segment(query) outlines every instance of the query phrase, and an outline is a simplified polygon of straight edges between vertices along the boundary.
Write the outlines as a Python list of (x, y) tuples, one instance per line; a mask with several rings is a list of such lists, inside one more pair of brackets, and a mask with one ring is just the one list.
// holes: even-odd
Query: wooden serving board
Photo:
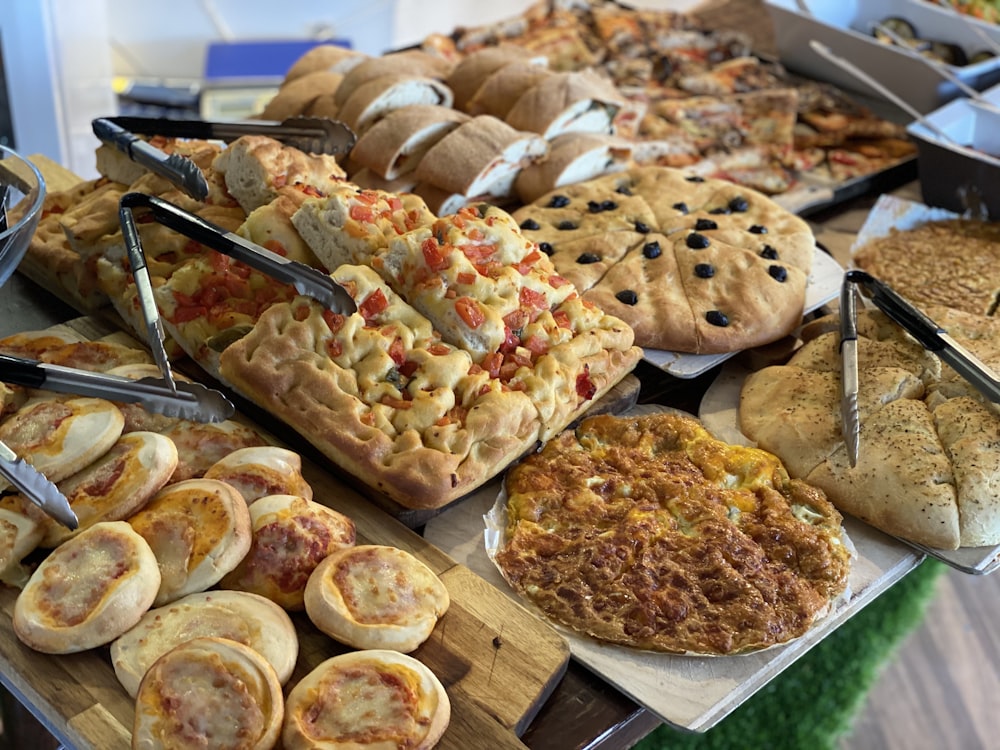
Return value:
[[(315, 499), (351, 517), (357, 526), (358, 542), (392, 545), (413, 553), (433, 570), (447, 586), (452, 605), (429, 638), (413, 655), (432, 669), (445, 686), (452, 704), (452, 721), (438, 747), (462, 750), (472, 747), (508, 748), (525, 746), (518, 739), (563, 676), (569, 659), (568, 645), (555, 630), (334, 477), (306, 458), (302, 470), (313, 488)], [(22, 645), (13, 632), (11, 618), (18, 590), (3, 586), (0, 595), (0, 681), (34, 713), (59, 741), (78, 750), (111, 750), (129, 748), (134, 702), (117, 681), (105, 647), (70, 655), (45, 655)], [(293, 615), (299, 637), (298, 663), (285, 692), (317, 664), (348, 649), (320, 632), (302, 613)], [(99, 338), (111, 330), (106, 323), (90, 318), (81, 318), (65, 324), (86, 338)]]

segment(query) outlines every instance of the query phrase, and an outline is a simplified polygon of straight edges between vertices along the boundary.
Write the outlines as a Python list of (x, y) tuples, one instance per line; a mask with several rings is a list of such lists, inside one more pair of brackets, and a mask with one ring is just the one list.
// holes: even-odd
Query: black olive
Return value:
[(539, 246), (540, 251), (549, 256), (553, 254), (554, 250), (551, 244), (547, 242), (540, 242), (538, 246)]
[(632, 290), (624, 290), (616, 293), (615, 297), (621, 302), (627, 305), (635, 305), (638, 301), (638, 295)]
[(596, 201), (588, 201), (588, 209), (590, 213), (597, 213), (610, 210), (617, 208), (617, 204), (613, 201), (609, 200), (605, 200), (600, 202)]
[(729, 201), (728, 206), (730, 211), (739, 213), (746, 212), (749, 207), (747, 200), (741, 196), (737, 196)]
[(768, 231), (766, 227), (762, 225), (756, 224), (749, 227), (748, 232), (756, 234), (766, 234)]
[(787, 271), (785, 267), (777, 265), (772, 265), (767, 269), (770, 276), (779, 282), (784, 282), (787, 278)]
[(727, 215), (730, 213), (730, 209), (727, 207), (718, 207), (712, 209), (707, 212), (713, 215)]
[(693, 232), (687, 236), (686, 241), (687, 246), (692, 249), (704, 249), (710, 246), (710, 240), (705, 236), (696, 232)]
[(779, 256), (777, 250), (772, 246), (765, 244), (763, 248), (760, 253), (760, 256), (767, 259), (776, 260)]
[(714, 230), (718, 228), (717, 224), (714, 220), (708, 219), (700, 218), (696, 221), (695, 230), (699, 231)]
[(588, 211), (591, 213), (597, 213), (602, 210), (601, 203), (592, 200), (588, 202)]
[(643, 255), (648, 259), (654, 259), (660, 256), (662, 251), (658, 241), (653, 241), (645, 244), (643, 248)]
[(525, 230), (536, 230), (540, 228), (540, 226), (537, 221), (532, 218), (528, 218), (520, 224), (520, 229)]
[(706, 279), (711, 278), (715, 275), (715, 268), (711, 264), (705, 263), (700, 263), (695, 266), (694, 270), (697, 277)]
[(557, 225), (557, 229), (564, 231), (569, 230), (573, 230), (577, 228), (577, 224), (570, 220), (562, 220)]
[(694, 183), (701, 183), (705, 181), (705, 178), (697, 175), (690, 175), (685, 178), (685, 180)]
[(605, 211), (611, 210), (615, 210), (617, 207), (617, 202), (608, 199), (601, 202), (601, 209)]
[(616, 193), (628, 196), (630, 196), (633, 194), (630, 188), (626, 185), (622, 185), (615, 189)]
[(676, 210), (685, 215), (689, 213), (689, 209), (686, 203), (682, 202), (674, 203), (672, 207)]
[(635, 231), (642, 234), (646, 234), (650, 232), (650, 227), (642, 221), (636, 220), (634, 227)]
[(705, 318), (708, 323), (720, 327), (727, 327), (729, 324), (729, 319), (725, 314), (717, 310), (710, 310), (705, 314)]
[(551, 198), (549, 203), (549, 207), (557, 208), (561, 208), (566, 206), (570, 204), (570, 200), (567, 196), (561, 195), (556, 195)]
[(599, 256), (593, 253), (587, 252), (580, 254), (576, 260), (577, 263), (582, 264), (590, 264), (598, 262), (602, 259)]

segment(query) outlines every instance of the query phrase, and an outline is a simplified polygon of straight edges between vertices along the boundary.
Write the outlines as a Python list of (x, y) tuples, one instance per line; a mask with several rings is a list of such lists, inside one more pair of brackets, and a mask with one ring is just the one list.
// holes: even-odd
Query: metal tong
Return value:
[(1000, 376), (950, 336), (945, 330), (897, 293), (887, 284), (861, 270), (853, 269), (845, 273), (841, 293), (840, 347), (842, 363), (842, 389), (841, 398), (842, 432), (847, 447), (851, 467), (856, 466), (860, 447), (860, 420), (858, 410), (858, 368), (855, 287), (872, 300), (875, 306), (911, 335), (925, 348), (938, 356), (992, 402), (1000, 403)]
[(8, 446), (0, 440), (0, 475), (27, 499), (61, 524), (72, 530), (78, 527), (79, 521), (68, 500), (55, 484), (17, 454)]
[[(333, 280), (331, 276), (307, 265), (286, 258), (156, 196), (134, 192), (123, 195), (120, 201), (120, 211), (124, 226), (128, 221), (131, 240), (137, 249), (136, 260), (144, 266), (145, 262), (132, 214), (136, 208), (149, 209), (155, 221), (210, 248), (242, 262), (282, 282), (292, 285), (299, 293), (313, 298), (333, 312), (347, 316), (357, 311), (356, 303), (347, 291)], [(160, 329), (154, 325), (148, 327), (155, 338)], [(157, 316), (155, 302), (150, 310)], [(130, 251), (130, 262), (134, 254)]]

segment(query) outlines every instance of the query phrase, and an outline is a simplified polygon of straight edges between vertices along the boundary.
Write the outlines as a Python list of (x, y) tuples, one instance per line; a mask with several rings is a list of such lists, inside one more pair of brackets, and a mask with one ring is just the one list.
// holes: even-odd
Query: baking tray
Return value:
[[(845, 604), (818, 623), (809, 633), (790, 643), (747, 654), (709, 657), (664, 654), (612, 645), (558, 627), (569, 643), (572, 657), (661, 719), (677, 728), (699, 732), (710, 729), (840, 625), (919, 564), (925, 555), (855, 519), (845, 519), (845, 527), (858, 552), (849, 580), (851, 596)], [(484, 515), (495, 505), (500, 489), (500, 481), (494, 481), (457, 506), (426, 524), (424, 538), (513, 598), (519, 598), (492, 563), (486, 551)], [(628, 413), (640, 413), (664, 408), (656, 405), (637, 406)]]
[[(814, 39), (825, 44), (835, 53), (850, 60), (899, 95), (921, 113), (927, 113), (961, 94), (958, 87), (931, 67), (898, 48), (877, 41), (870, 33), (871, 25), (890, 16), (904, 18), (914, 26), (921, 37), (957, 44), (969, 55), (988, 47), (966, 20), (925, 0), (805, 0), (810, 13), (802, 13), (795, 0), (767, 0), (766, 6), (774, 24), (775, 42), (781, 61), (790, 69), (818, 80), (828, 81), (846, 89), (879, 98), (879, 93), (829, 62), (810, 47), (809, 42)], [(1000, 82), (1000, 56), (970, 65), (947, 67), (948, 71), (968, 85), (981, 89)], [(982, 31), (1000, 42), (1000, 28), (981, 23)]]
[[(815, 250), (813, 266), (807, 283), (804, 313), (809, 314), (836, 298), (839, 294), (844, 270), (832, 256), (817, 246)], [(737, 351), (718, 354), (691, 354), (645, 348), (643, 355), (644, 360), (675, 377), (686, 379), (698, 377), (736, 355)]]

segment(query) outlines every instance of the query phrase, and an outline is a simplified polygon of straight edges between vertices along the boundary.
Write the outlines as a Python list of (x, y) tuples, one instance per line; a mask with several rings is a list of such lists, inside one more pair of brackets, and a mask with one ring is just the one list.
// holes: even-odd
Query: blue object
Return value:
[(309, 50), (323, 44), (333, 44), (347, 48), (352, 46), (349, 40), (343, 39), (327, 40), (271, 40), (210, 43), (207, 47), (204, 78), (206, 84), (226, 82), (249, 81), (282, 80), (293, 63)]

